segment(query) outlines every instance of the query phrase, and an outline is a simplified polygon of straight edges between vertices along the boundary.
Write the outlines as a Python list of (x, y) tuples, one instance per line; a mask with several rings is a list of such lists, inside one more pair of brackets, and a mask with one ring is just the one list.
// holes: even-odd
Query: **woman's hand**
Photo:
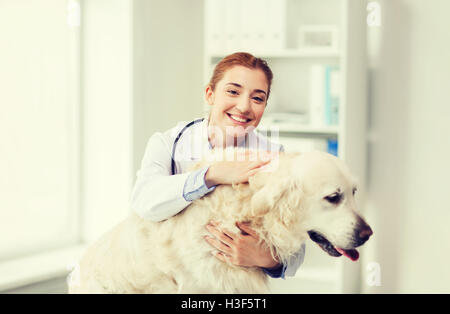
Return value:
[(215, 185), (222, 184), (235, 184), (248, 182), (249, 177), (257, 173), (261, 167), (269, 163), (274, 155), (274, 153), (266, 152), (259, 152), (258, 155), (247, 152), (243, 153), (239, 153), (239, 156), (234, 156), (236, 157), (234, 161), (223, 161), (217, 162), (211, 165), (205, 175), (205, 182), (208, 188)]
[(214, 253), (214, 256), (220, 260), (239, 266), (273, 268), (277, 267), (280, 265), (278, 261), (273, 259), (269, 249), (262, 244), (258, 244), (259, 238), (255, 231), (253, 230), (244, 223), (236, 223), (237, 227), (245, 234), (236, 234), (225, 229), (221, 229), (217, 223), (210, 222), (206, 227), (206, 228), (214, 237), (205, 236), (205, 240), (219, 251)]

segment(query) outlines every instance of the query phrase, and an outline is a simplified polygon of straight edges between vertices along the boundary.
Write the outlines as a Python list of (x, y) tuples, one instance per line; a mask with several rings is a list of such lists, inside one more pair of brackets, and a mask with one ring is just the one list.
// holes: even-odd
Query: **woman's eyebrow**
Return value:
[[(225, 85), (232, 85), (239, 88), (242, 88), (242, 85), (238, 84), (239, 83), (230, 82)], [(262, 93), (266, 95), (267, 94), (264, 90), (256, 89), (252, 92), (261, 93)]]
[(239, 88), (243, 88), (242, 87), (240, 84), (232, 82), (230, 82), (225, 85), (232, 85)]

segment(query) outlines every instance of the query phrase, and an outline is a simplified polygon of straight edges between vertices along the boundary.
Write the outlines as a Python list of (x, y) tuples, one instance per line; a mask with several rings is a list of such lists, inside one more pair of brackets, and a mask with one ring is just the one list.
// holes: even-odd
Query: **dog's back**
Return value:
[(234, 202), (224, 200), (234, 194), (236, 187), (220, 186), (210, 196), (192, 203), (189, 207), (177, 215), (163, 222), (152, 222), (141, 218), (134, 214), (108, 232), (88, 249), (80, 262), (77, 274), (73, 274), (69, 289), (69, 293), (257, 293), (266, 292), (267, 286), (266, 275), (258, 268), (245, 268), (227, 264), (214, 257), (211, 253), (212, 249), (202, 237), (208, 233), (204, 226), (211, 220), (222, 221), (225, 228), (236, 232), (231, 207), (242, 206), (237, 198)]

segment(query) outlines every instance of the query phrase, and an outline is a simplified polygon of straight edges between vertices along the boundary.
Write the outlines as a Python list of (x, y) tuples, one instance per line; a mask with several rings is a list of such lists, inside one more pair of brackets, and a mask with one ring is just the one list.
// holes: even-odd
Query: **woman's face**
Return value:
[(258, 125), (265, 110), (268, 90), (268, 83), (265, 75), (263, 71), (259, 69), (252, 69), (242, 66), (235, 66), (226, 71), (222, 79), (217, 83), (214, 91), (208, 86), (206, 89), (206, 99), (211, 108), (209, 126), (219, 127), (224, 132), (227, 137), (233, 136), (234, 138), (243, 136)]

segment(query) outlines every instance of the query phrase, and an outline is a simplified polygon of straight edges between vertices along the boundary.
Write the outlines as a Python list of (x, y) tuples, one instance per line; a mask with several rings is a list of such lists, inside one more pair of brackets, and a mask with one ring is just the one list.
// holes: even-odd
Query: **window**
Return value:
[(79, 32), (73, 12), (76, 1), (49, 0), (43, 1), (1, 0), (0, 5), (0, 179), (0, 259), (7, 259), (44, 250), (61, 247), (77, 243), (79, 238), (79, 175), (80, 171), (79, 130)]

